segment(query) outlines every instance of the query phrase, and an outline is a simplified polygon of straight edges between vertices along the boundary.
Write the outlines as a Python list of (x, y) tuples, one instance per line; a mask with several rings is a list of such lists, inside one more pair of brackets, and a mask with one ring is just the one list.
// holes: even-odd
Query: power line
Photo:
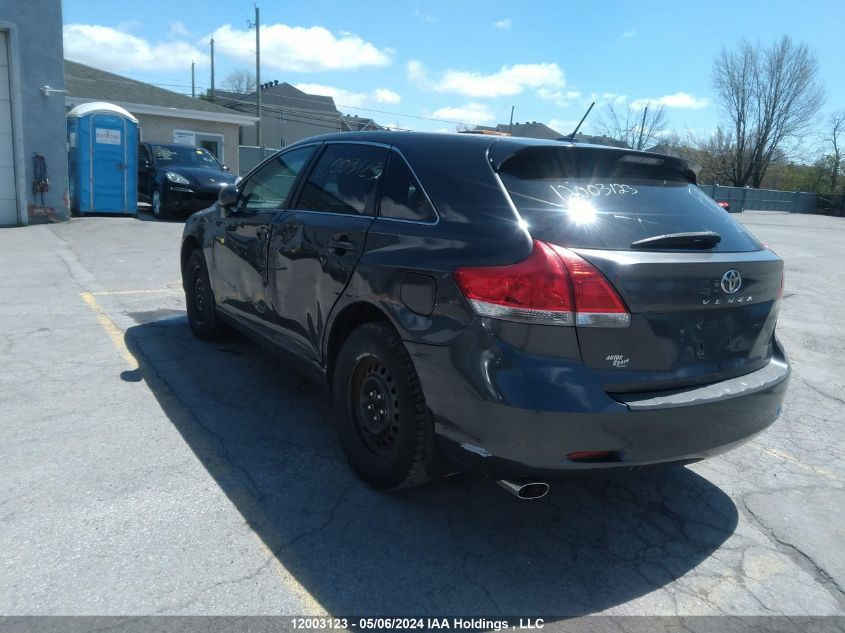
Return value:
[[(421, 115), (416, 115), (351, 105), (335, 103), (335, 107), (351, 110), (381, 114), (393, 117), (401, 117), (427, 121), (457, 125), (463, 125), (474, 124), (468, 121), (459, 121)], [(74, 79), (99, 83), (108, 82), (118, 84), (130, 85), (138, 82), (129, 78), (115, 79), (94, 79), (76, 76), (71, 73), (66, 76)], [(288, 96), (284, 95), (285, 99), (325, 105), (326, 101), (322, 99), (316, 99), (305, 97)], [(243, 100), (217, 94), (216, 101), (224, 100), (247, 105), (254, 107), (254, 102)], [(277, 106), (283, 109), (273, 110), (262, 103), (262, 111), (281, 112), (303, 112), (281, 106)], [(183, 84), (150, 84), (157, 87), (169, 86), (189, 89), (190, 86)], [(169, 91), (189, 98), (189, 94), (173, 91)], [(309, 116), (318, 111), (309, 110)], [(197, 86), (198, 89), (203, 88), (208, 89), (204, 86)], [(244, 97), (251, 96), (244, 93)]]

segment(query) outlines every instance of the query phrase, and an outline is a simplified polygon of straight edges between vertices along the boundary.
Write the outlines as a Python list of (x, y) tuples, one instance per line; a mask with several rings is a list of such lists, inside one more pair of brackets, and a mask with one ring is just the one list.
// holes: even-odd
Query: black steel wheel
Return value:
[(365, 323), (350, 335), (342, 347), (336, 363), (333, 388), (339, 436), (350, 465), (364, 481), (378, 489), (397, 489), (419, 485), (430, 479), (434, 458), (433, 427), (413, 363), (396, 331), (388, 324), (380, 322)]
[(218, 317), (205, 259), (201, 250), (195, 249), (189, 256), (183, 271), (183, 285), (186, 297), (186, 307), (190, 329), (196, 337), (203, 340), (211, 340), (219, 338), (224, 334), (224, 327)]

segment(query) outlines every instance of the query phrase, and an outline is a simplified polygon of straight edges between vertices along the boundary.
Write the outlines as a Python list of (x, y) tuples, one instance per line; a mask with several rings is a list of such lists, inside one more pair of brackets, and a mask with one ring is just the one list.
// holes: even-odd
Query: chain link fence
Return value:
[(714, 185), (699, 185), (702, 190), (718, 202), (729, 202), (731, 212), (740, 212), (748, 210), (782, 211), (796, 213), (816, 213), (819, 195), (812, 193), (783, 191)]
[(830, 195), (826, 196), (820, 195), (818, 197), (817, 213), (842, 217), (845, 213), (845, 194), (840, 194), (838, 195)]

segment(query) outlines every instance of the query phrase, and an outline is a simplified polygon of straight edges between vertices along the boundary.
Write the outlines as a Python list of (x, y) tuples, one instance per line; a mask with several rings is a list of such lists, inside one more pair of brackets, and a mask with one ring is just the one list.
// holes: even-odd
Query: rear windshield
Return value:
[(738, 252), (760, 250), (761, 244), (724, 210), (696, 186), (694, 176), (683, 161), (620, 151), (572, 147), (556, 148), (542, 147), (525, 150), (505, 161), (499, 171), (503, 183), (533, 237), (570, 247), (621, 250), (632, 249), (633, 242), (665, 234), (710, 231), (720, 234), (721, 240), (710, 252)]

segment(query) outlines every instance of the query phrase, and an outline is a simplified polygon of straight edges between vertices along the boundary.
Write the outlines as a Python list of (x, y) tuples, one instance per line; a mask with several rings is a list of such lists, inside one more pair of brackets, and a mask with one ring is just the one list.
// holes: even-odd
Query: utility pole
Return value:
[(195, 63), (196, 62), (192, 61), (191, 66), (192, 98), (196, 98), (195, 89)]
[(509, 130), (509, 135), (512, 135), (513, 118), (515, 106), (513, 104), (512, 106), (510, 115)]
[(255, 125), (256, 129), (256, 145), (261, 148), (261, 155), (263, 159), (263, 147), (261, 131), (261, 114), (262, 110), (261, 99), (260, 54), (260, 11), (258, 6), (254, 4), (255, 10), (255, 23), (247, 21), (250, 27), (255, 29), (256, 41), (256, 114), (258, 118)]
[(213, 36), (210, 41), (211, 68), (211, 88), (210, 86), (211, 102), (214, 103), (215, 101), (215, 76), (214, 53), (214, 41)]
[(646, 117), (649, 105), (647, 104), (644, 109), (640, 130), (639, 139), (637, 143), (637, 147), (635, 149), (639, 150), (643, 150), (643, 139), (644, 129), (646, 121)]

